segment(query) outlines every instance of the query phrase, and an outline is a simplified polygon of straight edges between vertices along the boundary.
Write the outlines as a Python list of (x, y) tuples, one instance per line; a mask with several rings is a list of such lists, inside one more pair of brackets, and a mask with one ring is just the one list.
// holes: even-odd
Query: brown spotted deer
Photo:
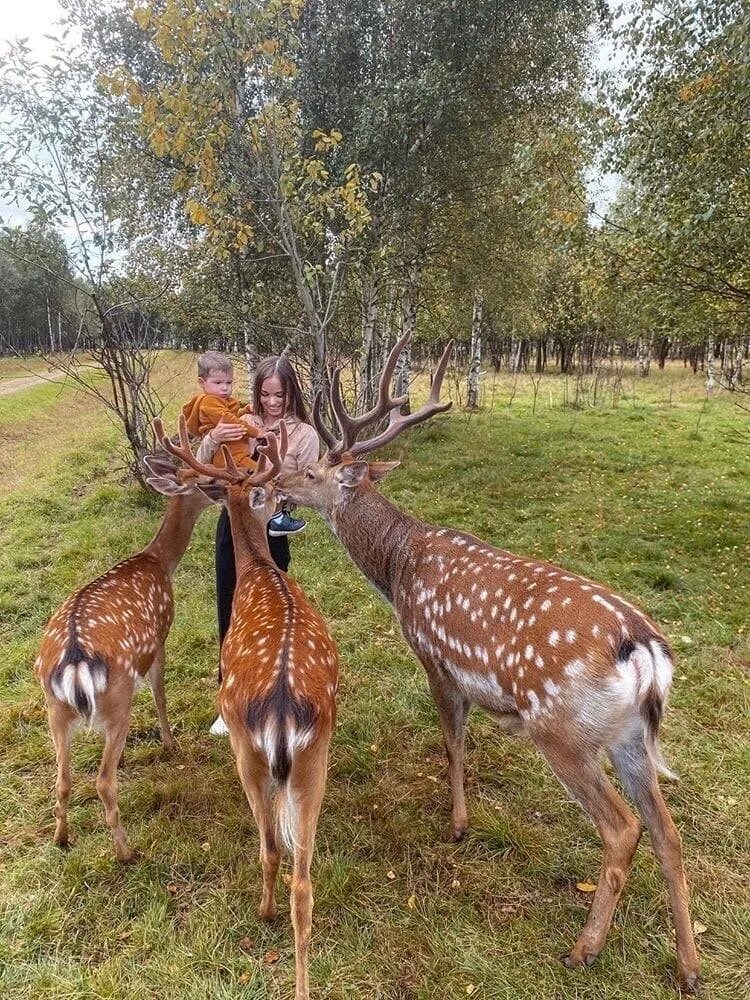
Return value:
[[(669, 644), (650, 620), (607, 588), (548, 563), (498, 549), (465, 532), (431, 526), (393, 506), (373, 486), (398, 463), (366, 463), (362, 457), (391, 441), (404, 430), (450, 407), (438, 398), (451, 347), (442, 356), (427, 404), (407, 417), (399, 412), (404, 400), (391, 398), (389, 387), (405, 337), (393, 349), (381, 376), (377, 404), (368, 412), (356, 418), (344, 409), (338, 373), (333, 374), (330, 402), (342, 435), (338, 438), (322, 421), (320, 395), (314, 408), (315, 424), (329, 451), (315, 464), (277, 480), (280, 495), (320, 511), (362, 573), (393, 606), (405, 638), (424, 667), (438, 709), (447, 752), (452, 799), (452, 834), (461, 840), (468, 824), (464, 785), (464, 727), (470, 707), (476, 704), (497, 717), (505, 728), (526, 731), (564, 786), (592, 819), (604, 844), (602, 869), (586, 925), (564, 962), (569, 967), (590, 965), (601, 951), (641, 833), (641, 825), (605, 775), (601, 759), (606, 752), (647, 827), (667, 883), (676, 930), (679, 977), (684, 989), (694, 990), (699, 978), (699, 962), (693, 938), (679, 834), (660, 791), (656, 772), (665, 771), (657, 735), (674, 668)], [(388, 416), (390, 422), (382, 432), (366, 440), (356, 440), (363, 430)]]
[(70, 747), (73, 730), (80, 724), (103, 731), (105, 743), (96, 783), (119, 862), (129, 862), (135, 858), (120, 820), (117, 797), (117, 770), (130, 726), (132, 698), (136, 689), (147, 679), (152, 689), (165, 749), (175, 748), (167, 716), (164, 683), (164, 647), (173, 619), (173, 596), (171, 579), (187, 547), (197, 518), (209, 504), (207, 497), (195, 492), (191, 482), (196, 475), (178, 476), (176, 466), (160, 457), (147, 456), (146, 461), (153, 475), (148, 481), (170, 496), (160, 528), (150, 543), (140, 552), (120, 562), (69, 597), (46, 624), (34, 671), (44, 691), (57, 761), (55, 844), (68, 845), (68, 804), (71, 788)]
[(224, 448), (225, 470), (201, 464), (190, 451), (184, 417), (180, 421), (180, 447), (167, 440), (161, 421), (155, 421), (156, 433), (164, 448), (201, 475), (214, 477), (210, 485), (199, 486), (215, 501), (227, 505), (235, 552), (237, 581), (229, 629), (221, 648), (221, 684), (217, 704), (228, 728), (239, 776), (259, 830), (264, 889), (258, 915), (268, 921), (276, 915), (275, 889), (282, 842), (292, 854), (291, 909), (295, 940), (296, 970), (296, 1000), (309, 998), (308, 956), (313, 902), (310, 872), (317, 824), (325, 790), (330, 739), (335, 722), (338, 675), (338, 651), (322, 616), (307, 598), (298, 583), (276, 567), (268, 547), (266, 527), (277, 506), (272, 481), (279, 471), (286, 449), (286, 427), (282, 420), (280, 446), (271, 432), (258, 450), (262, 457), (255, 471), (237, 470), (228, 451)]

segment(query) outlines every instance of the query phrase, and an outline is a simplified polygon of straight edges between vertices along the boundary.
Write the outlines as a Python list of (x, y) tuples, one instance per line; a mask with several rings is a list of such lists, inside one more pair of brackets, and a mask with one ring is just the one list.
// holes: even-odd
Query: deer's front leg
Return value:
[(433, 697), (438, 708), (448, 761), (452, 803), (451, 838), (455, 841), (462, 840), (468, 828), (468, 816), (464, 784), (464, 734), (470, 703), (455, 685), (448, 681), (432, 668), (428, 673), (428, 679)]

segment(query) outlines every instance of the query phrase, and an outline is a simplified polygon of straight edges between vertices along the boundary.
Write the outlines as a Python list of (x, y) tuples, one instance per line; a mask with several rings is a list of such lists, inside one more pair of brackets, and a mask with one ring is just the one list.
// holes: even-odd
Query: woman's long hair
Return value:
[(310, 422), (297, 376), (292, 366), (285, 356), (270, 356), (259, 363), (257, 368), (252, 391), (252, 400), (254, 413), (263, 418), (261, 390), (264, 381), (268, 378), (274, 376), (278, 377), (284, 390), (284, 416), (292, 416), (305, 423)]

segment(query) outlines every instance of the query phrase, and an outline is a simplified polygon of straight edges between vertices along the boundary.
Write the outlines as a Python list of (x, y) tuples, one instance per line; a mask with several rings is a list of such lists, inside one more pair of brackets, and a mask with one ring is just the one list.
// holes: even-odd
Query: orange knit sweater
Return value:
[[(250, 406), (242, 406), (239, 401), (231, 397), (225, 399), (205, 393), (198, 393), (181, 408), (187, 423), (187, 428), (190, 434), (201, 438), (220, 423), (230, 423), (240, 425), (245, 432), (242, 439), (225, 443), (236, 465), (241, 468), (256, 468), (256, 463), (250, 456), (248, 441), (251, 437), (257, 437), (259, 433), (240, 419), (242, 415), (253, 412)], [(218, 467), (223, 468), (225, 464), (220, 447), (211, 462)]]

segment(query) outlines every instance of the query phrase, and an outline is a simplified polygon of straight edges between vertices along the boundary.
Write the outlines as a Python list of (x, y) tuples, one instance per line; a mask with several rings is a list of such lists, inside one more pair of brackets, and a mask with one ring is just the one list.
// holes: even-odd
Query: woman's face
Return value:
[(285, 393), (281, 380), (275, 375), (266, 378), (262, 383), (260, 391), (260, 402), (263, 416), (270, 419), (279, 419), (284, 416), (285, 404)]

